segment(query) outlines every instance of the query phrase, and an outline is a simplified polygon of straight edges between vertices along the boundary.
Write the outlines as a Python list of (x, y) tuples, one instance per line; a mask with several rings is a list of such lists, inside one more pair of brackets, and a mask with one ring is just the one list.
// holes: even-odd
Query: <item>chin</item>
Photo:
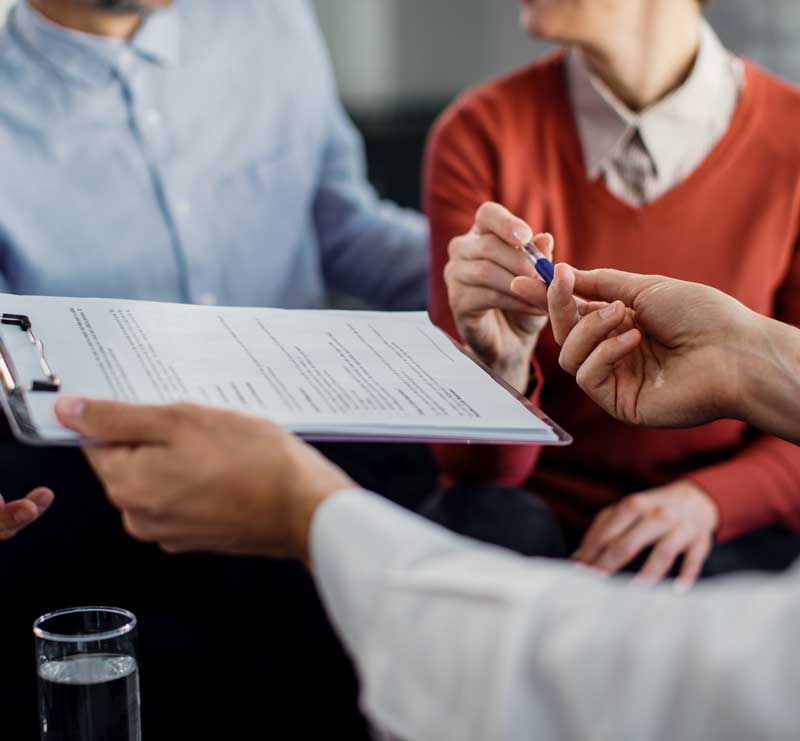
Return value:
[(544, 40), (553, 41), (559, 40), (559, 36), (557, 27), (547, 10), (543, 10), (539, 7), (536, 0), (531, 0), (525, 2), (520, 15), (520, 24), (525, 31), (532, 37)]
[(85, 4), (113, 13), (121, 15), (133, 14), (144, 15), (152, 11), (166, 7), (173, 4), (174, 0), (84, 0)]

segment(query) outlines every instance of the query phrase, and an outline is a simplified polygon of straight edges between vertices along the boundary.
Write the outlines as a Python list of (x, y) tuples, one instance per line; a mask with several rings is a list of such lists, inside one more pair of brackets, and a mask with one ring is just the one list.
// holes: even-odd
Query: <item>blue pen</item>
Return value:
[(554, 264), (540, 252), (535, 246), (532, 241), (522, 247), (533, 264), (537, 272), (547, 285), (550, 286), (554, 279)]

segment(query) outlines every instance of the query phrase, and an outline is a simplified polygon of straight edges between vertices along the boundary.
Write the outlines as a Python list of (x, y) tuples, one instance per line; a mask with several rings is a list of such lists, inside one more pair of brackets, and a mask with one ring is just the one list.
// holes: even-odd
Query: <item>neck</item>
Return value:
[(654, 3), (624, 27), (617, 27), (605, 42), (583, 48), (589, 66), (621, 101), (634, 111), (644, 110), (682, 85), (688, 77), (696, 60), (700, 41), (700, 7), (693, 3), (677, 3), (673, 0), (668, 0), (664, 3)]
[(29, 0), (31, 5), (43, 15), (53, 22), (66, 28), (98, 36), (120, 39), (128, 39), (132, 37), (141, 23), (143, 17), (137, 13), (115, 13), (83, 3), (78, 0)]

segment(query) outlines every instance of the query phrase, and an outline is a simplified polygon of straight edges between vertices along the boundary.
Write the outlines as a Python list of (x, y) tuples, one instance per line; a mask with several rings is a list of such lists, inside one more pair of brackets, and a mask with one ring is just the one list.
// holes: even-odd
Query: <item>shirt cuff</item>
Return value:
[(455, 536), (375, 494), (362, 490), (343, 490), (329, 497), (317, 510), (312, 521), (310, 538), (311, 568), (315, 582), (331, 618), (348, 650), (355, 656), (363, 645), (373, 609), (384, 586), (386, 573), (398, 558), (408, 559), (410, 550), (428, 553), (439, 546), (450, 547), (460, 540)]

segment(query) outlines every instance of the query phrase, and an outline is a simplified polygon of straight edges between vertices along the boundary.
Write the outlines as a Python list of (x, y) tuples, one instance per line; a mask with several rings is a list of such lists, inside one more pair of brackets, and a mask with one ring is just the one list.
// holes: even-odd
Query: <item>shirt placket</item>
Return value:
[(187, 303), (212, 303), (210, 292), (194, 288), (187, 245), (191, 244), (194, 208), (190, 193), (169, 172), (171, 143), (165, 113), (155, 94), (154, 87), (137, 80), (138, 67), (135, 53), (130, 51), (121, 59), (116, 73), (122, 88), (132, 133), (141, 150), (150, 178), (156, 200), (168, 231), (179, 282), (178, 289), (181, 300)]

